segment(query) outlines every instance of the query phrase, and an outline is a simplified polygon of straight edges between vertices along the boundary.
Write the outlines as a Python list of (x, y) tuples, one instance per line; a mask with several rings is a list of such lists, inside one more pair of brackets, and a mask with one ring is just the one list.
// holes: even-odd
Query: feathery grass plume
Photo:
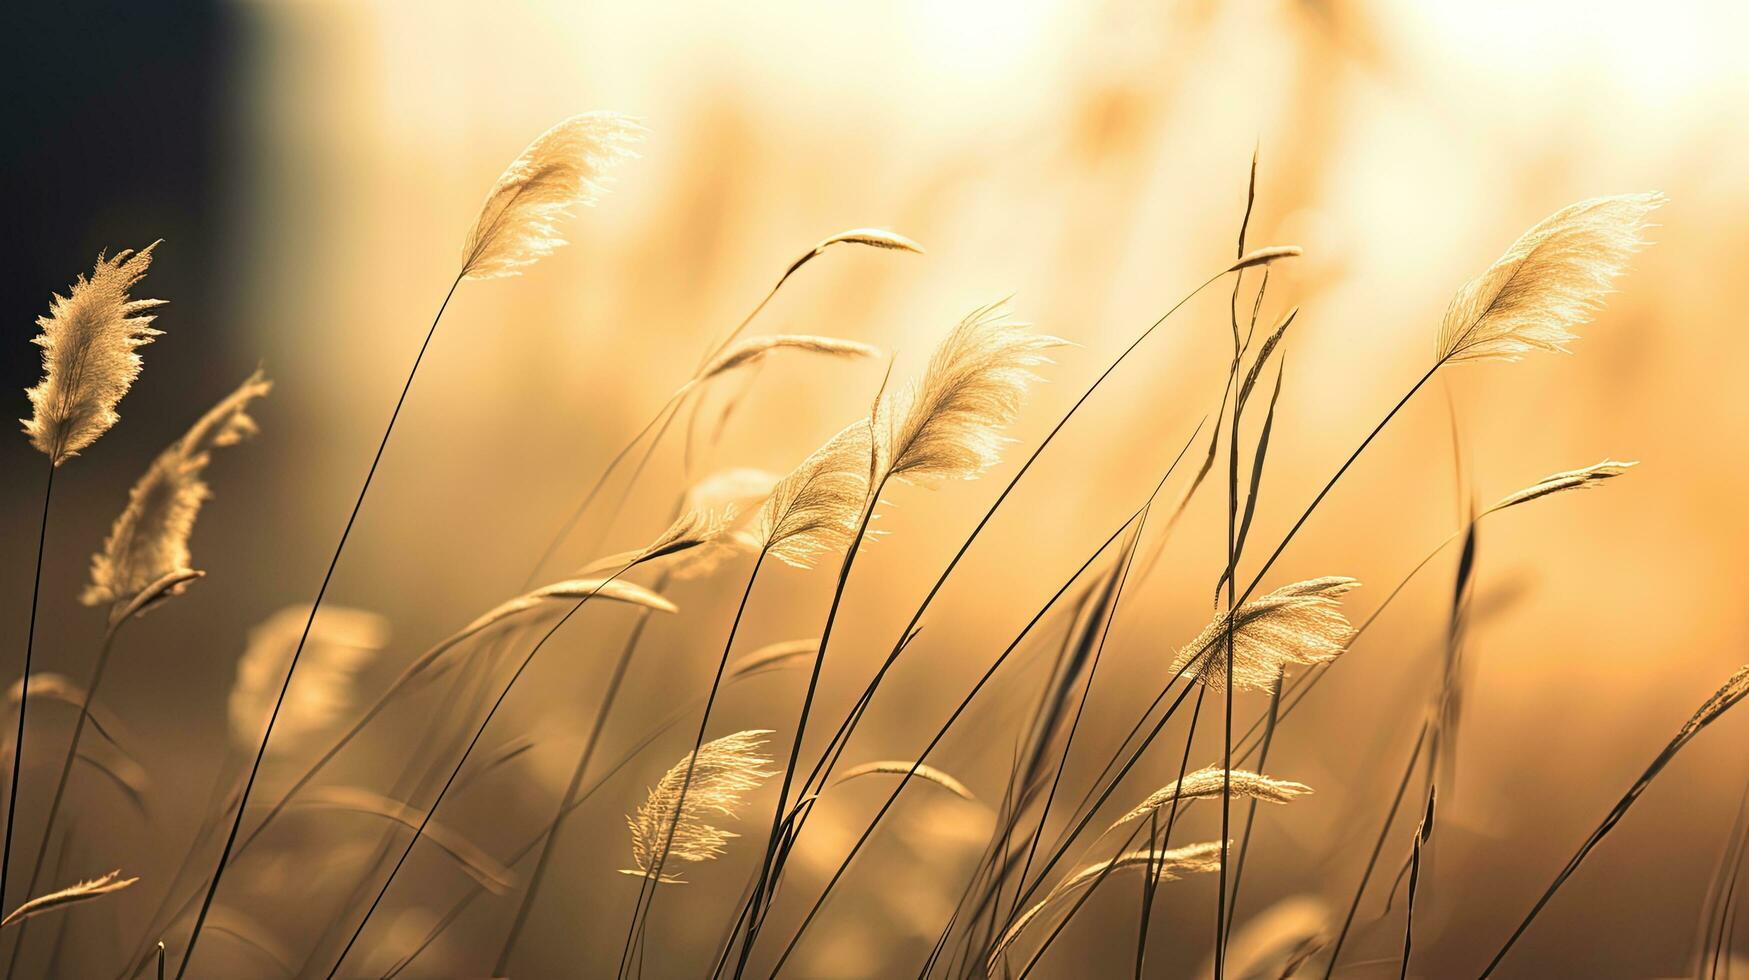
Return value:
[(605, 174), (615, 164), (634, 155), (632, 148), (647, 132), (639, 123), (617, 113), (596, 111), (573, 116), (552, 127), (529, 144), (495, 182), (464, 245), (463, 278), (484, 279), (514, 276), (566, 243), (556, 226), (578, 206), (593, 206), (605, 190)]
[(997, 463), (1001, 447), (1008, 441), (999, 431), (1016, 418), (1026, 387), (1038, 377), (1030, 369), (1048, 361), (1043, 352), (1067, 343), (1059, 338), (1028, 333), (1025, 325), (1011, 319), (1005, 300), (979, 308), (963, 319), (937, 347), (920, 381), (899, 392), (890, 392), (878, 400), (869, 425), (875, 434), (877, 477), (930, 485), (950, 479), (973, 479)]
[(0, 922), (1, 927), (48, 912), (84, 902), (124, 889), (137, 882), (140, 878), (119, 879), (120, 870), (114, 870), (98, 878), (81, 882), (64, 889), (29, 900), (16, 908)]
[(712, 575), (728, 560), (747, 551), (749, 546), (743, 531), (752, 521), (778, 480), (777, 474), (751, 468), (733, 468), (711, 475), (689, 489), (683, 501), (683, 510), (720, 512), (726, 515), (724, 533), (706, 545), (690, 551), (668, 566), (667, 573), (673, 581), (691, 581)]
[[(1113, 829), (1169, 805), (1177, 798), (1187, 802), (1201, 799), (1219, 799), (1223, 792), (1223, 770), (1218, 766), (1210, 765), (1187, 775), (1183, 779), (1163, 786), (1111, 825)], [(1233, 798), (1248, 798), (1276, 804), (1285, 804), (1298, 797), (1311, 794), (1311, 788), (1302, 783), (1277, 779), (1250, 771), (1235, 769), (1230, 772), (1230, 793)]]
[[(271, 747), (274, 752), (286, 752), (303, 739), (330, 726), (352, 706), (352, 685), (357, 675), (387, 643), (390, 630), (387, 620), (373, 612), (327, 605), (311, 626), (297, 682), (286, 691)], [(234, 742), (246, 751), (259, 744), (278, 695), (286, 664), (300, 640), (311, 610), (307, 604), (296, 604), (280, 609), (249, 631), (246, 651), (238, 662), (237, 676), (227, 702), (230, 726)]]
[(868, 491), (870, 448), (868, 425), (859, 420), (835, 435), (776, 484), (745, 533), (748, 544), (794, 567), (809, 568), (818, 557), (850, 546)]
[[(116, 520), (101, 552), (92, 557), (90, 583), (79, 598), (88, 607), (108, 603), (119, 609), (164, 577), (190, 571), (189, 537), (203, 502), (210, 497), (210, 489), (201, 477), (214, 449), (233, 445), (255, 434), (257, 426), (246, 412), (251, 401), (268, 393), (272, 386), (259, 369), (197, 421), (187, 433), (161, 453), (131, 490), (128, 504)], [(179, 593), (186, 585), (186, 578), (160, 592), (160, 597)]]
[(893, 760), (883, 760), (860, 764), (844, 771), (833, 780), (833, 786), (864, 776), (879, 774), (909, 776), (936, 784), (964, 800), (976, 801), (975, 795), (958, 779), (937, 768), (909, 761)]
[(1055, 886), (1047, 895), (1016, 918), (991, 951), (987, 963), (988, 975), (996, 975), (1004, 953), (1011, 947), (1033, 922), (1081, 889), (1117, 871), (1152, 869), (1161, 881), (1177, 880), (1189, 874), (1213, 872), (1220, 867), (1222, 848), (1220, 842), (1202, 842), (1168, 850), (1146, 849), (1126, 852), (1114, 858), (1084, 867)]
[(1245, 603), (1231, 613), (1217, 616), (1192, 642), (1180, 650), (1170, 670), (1174, 676), (1190, 672), (1213, 691), (1226, 689), (1226, 639), (1230, 615), (1233, 653), (1232, 681), (1236, 689), (1268, 690), (1287, 665), (1309, 665), (1330, 662), (1340, 655), (1353, 631), (1336, 598), (1361, 584), (1350, 577), (1326, 577), (1288, 585)]
[(144, 313), (164, 303), (158, 299), (132, 300), (128, 291), (146, 274), (157, 241), (138, 252), (123, 250), (112, 258), (98, 257), (91, 277), (79, 276), (66, 297), (53, 293), (49, 314), (36, 320), (42, 333), (32, 340), (42, 349), (43, 380), (26, 390), (33, 407), (33, 417), (22, 424), (34, 447), (48, 455), (56, 467), (91, 444), (119, 420), (115, 408), (140, 373), (142, 362), (137, 349), (163, 334), (150, 326), (156, 315)]
[(422, 836), (450, 856), (460, 868), (487, 890), (499, 895), (508, 894), (515, 886), (517, 879), (514, 873), (464, 836), (435, 821), (427, 822), (425, 813), (406, 804), (359, 787), (338, 786), (318, 788), (295, 803), (293, 807), (335, 809), (378, 816), (418, 832), (423, 825)]
[[(621, 873), (645, 877), (663, 857), (658, 851), (673, 829), (668, 858), (694, 862), (710, 861), (724, 853), (727, 841), (739, 835), (704, 822), (709, 813), (735, 818), (744, 797), (776, 773), (764, 768), (773, 760), (759, 751), (771, 730), (746, 730), (703, 743), (695, 757), (690, 752), (663, 775), (635, 814), (628, 817), (636, 869), (623, 869)], [(692, 774), (682, 809), (676, 810), (689, 766)], [(665, 871), (659, 881), (666, 883), (683, 883), (683, 878)]]
[(1631, 255), (1643, 247), (1647, 215), (1667, 200), (1659, 193), (1597, 197), (1579, 202), (1550, 215), (1519, 238), (1491, 267), (1459, 288), (1445, 315), (1437, 341), (1437, 363), (1490, 359), (1516, 360), (1531, 350), (1566, 351), (1566, 344), (1576, 337), (1571, 331), (1596, 314)]
[(1629, 468), (1638, 465), (1637, 461), (1623, 461), (1606, 460), (1588, 467), (1553, 474), (1532, 485), (1507, 496), (1481, 512), (1477, 518), (1552, 494), (1569, 490), (1595, 487), (1603, 481), (1624, 474)]
[[(1292, 976), (1330, 942), (1331, 915), (1329, 907), (1320, 899), (1309, 896), (1297, 896), (1281, 900), (1237, 929), (1230, 937), (1225, 966), (1226, 975), (1237, 980), (1283, 980)], [(1211, 956), (1196, 976), (1209, 977), (1215, 973)]]
[(691, 387), (759, 360), (776, 350), (793, 350), (836, 357), (875, 357), (881, 355), (879, 348), (859, 342), (828, 337), (807, 335), (773, 335), (747, 338), (729, 347), (701, 369), (686, 387)]
[(724, 511), (732, 509), (736, 514), (749, 513), (771, 493), (780, 476), (768, 471), (747, 467), (733, 467), (710, 474), (687, 489), (681, 509), (691, 511)]
[(821, 640), (817, 638), (783, 641), (768, 645), (742, 657), (729, 667), (727, 676), (732, 679), (742, 678), (789, 665), (794, 662), (817, 656)]

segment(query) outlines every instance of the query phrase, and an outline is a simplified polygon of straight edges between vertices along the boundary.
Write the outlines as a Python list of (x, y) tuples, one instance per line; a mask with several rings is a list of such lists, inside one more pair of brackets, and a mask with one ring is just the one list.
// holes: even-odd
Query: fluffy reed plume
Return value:
[(1661, 193), (1600, 197), (1579, 202), (1552, 214), (1523, 235), (1491, 267), (1459, 288), (1446, 312), (1437, 341), (1437, 363), (1490, 359), (1515, 360), (1531, 350), (1563, 351), (1574, 336), (1572, 329), (1587, 322), (1599, 309), (1631, 255), (1647, 244), (1642, 237), (1648, 214), (1666, 201)]
[[(1183, 779), (1163, 786), (1111, 825), (1115, 828), (1167, 806), (1177, 798), (1187, 802), (1201, 799), (1219, 799), (1223, 792), (1223, 769), (1212, 765), (1186, 775)], [(1233, 798), (1247, 798), (1275, 804), (1285, 804), (1298, 797), (1311, 794), (1311, 788), (1301, 783), (1277, 779), (1250, 771), (1234, 769), (1230, 773), (1230, 793)]]
[(857, 778), (879, 774), (906, 776), (931, 782), (968, 801), (975, 801), (976, 797), (960, 780), (934, 767), (901, 760), (883, 760), (860, 764), (843, 772), (832, 781), (835, 786)]
[(16, 908), (0, 922), (1, 927), (45, 913), (88, 901), (126, 888), (137, 882), (140, 878), (119, 879), (120, 870), (114, 870), (98, 878), (81, 882), (64, 889), (29, 900)]
[(335, 809), (372, 815), (392, 821), (417, 832), (453, 859), (461, 869), (482, 886), (495, 894), (507, 894), (516, 886), (516, 875), (464, 836), (443, 824), (427, 820), (427, 814), (408, 805), (358, 787), (319, 787), (292, 805), (298, 808)]
[(868, 493), (870, 446), (868, 426), (859, 421), (839, 432), (776, 484), (744, 534), (748, 545), (797, 568), (808, 568), (819, 556), (849, 547)]
[(491, 189), (464, 246), (463, 278), (483, 279), (513, 276), (566, 243), (556, 226), (578, 206), (593, 206), (605, 190), (605, 174), (614, 164), (634, 155), (632, 148), (647, 132), (637, 122), (616, 113), (598, 111), (571, 116), (540, 135), (511, 163)]
[(877, 402), (872, 419), (878, 476), (927, 485), (951, 479), (973, 479), (999, 461), (999, 451), (1007, 440), (999, 432), (1017, 416), (1026, 387), (1038, 378), (1030, 369), (1048, 361), (1043, 352), (1066, 343), (1058, 338), (1032, 334), (1010, 317), (1005, 300), (977, 309), (961, 321), (937, 347), (920, 381), (899, 392), (888, 393)]
[[(201, 478), (215, 448), (233, 445), (255, 434), (257, 426), (247, 413), (250, 402), (268, 393), (272, 386), (259, 369), (198, 420), (187, 433), (161, 453), (131, 490), (128, 504), (117, 519), (101, 551), (92, 557), (90, 583), (79, 598), (88, 607), (110, 602), (115, 609), (126, 605), (156, 582), (190, 570), (189, 538), (196, 518), (211, 489)], [(159, 595), (178, 594), (189, 579), (184, 578)]]
[(119, 420), (115, 408), (140, 373), (142, 362), (137, 349), (163, 333), (150, 326), (156, 316), (144, 312), (163, 304), (162, 299), (131, 300), (129, 290), (146, 274), (156, 242), (139, 251), (123, 250), (110, 259), (100, 255), (89, 280), (81, 274), (66, 296), (53, 294), (49, 314), (36, 320), (42, 332), (32, 341), (43, 349), (43, 379), (27, 391), (34, 415), (22, 424), (34, 447), (48, 455), (56, 467), (91, 444)]
[(1532, 485), (1507, 496), (1481, 512), (1480, 517), (1549, 495), (1570, 490), (1594, 487), (1604, 481), (1624, 474), (1629, 468), (1638, 465), (1637, 461), (1621, 461), (1605, 460), (1589, 467), (1552, 474)]
[[(1330, 942), (1331, 913), (1325, 902), (1310, 896), (1298, 896), (1284, 899), (1254, 917), (1231, 935), (1226, 956), (1225, 975), (1236, 980), (1283, 980), (1292, 976)], [(1213, 961), (1210, 956), (1197, 976), (1213, 976)]]
[(878, 348), (858, 342), (821, 336), (801, 335), (774, 335), (748, 338), (735, 343), (705, 365), (685, 387), (691, 387), (759, 360), (775, 350), (792, 350), (836, 357), (876, 357), (881, 353)]
[[(776, 772), (763, 768), (773, 760), (759, 751), (769, 730), (746, 730), (704, 743), (695, 755), (689, 753), (664, 774), (635, 813), (628, 818), (632, 839), (632, 852), (637, 868), (621, 870), (626, 875), (646, 876), (663, 857), (658, 851), (673, 829), (668, 858), (694, 862), (710, 861), (724, 853), (727, 841), (739, 835), (704, 822), (710, 813), (734, 818), (745, 797)], [(692, 774), (682, 807), (677, 808), (689, 765)], [(683, 883), (683, 878), (665, 871), (659, 880), (666, 883)]]
[[(1309, 665), (1330, 662), (1340, 655), (1353, 631), (1336, 598), (1361, 584), (1350, 577), (1328, 577), (1291, 584), (1245, 603), (1232, 612), (1232, 680), (1236, 689), (1267, 690), (1274, 684), (1281, 670), (1288, 665)], [(1226, 689), (1226, 638), (1229, 626), (1227, 615), (1217, 616), (1192, 642), (1180, 650), (1170, 670), (1175, 675), (1190, 672), (1213, 691)]]
[[(329, 727), (352, 707), (354, 678), (389, 640), (389, 623), (382, 616), (363, 610), (327, 605), (311, 626), (296, 681), (287, 689), (270, 748), (281, 753), (311, 734)], [(259, 745), (279, 693), (286, 667), (309, 619), (309, 605), (299, 604), (280, 609), (249, 631), (246, 650), (238, 663), (237, 676), (229, 696), (228, 709), (231, 732), (235, 743), (246, 751)]]
[(1177, 880), (1189, 874), (1213, 872), (1220, 868), (1222, 849), (1220, 842), (1204, 842), (1167, 850), (1139, 850), (1126, 852), (1114, 858), (1087, 866), (1060, 882), (1042, 899), (1023, 912), (1006, 930), (989, 955), (986, 969), (991, 976), (997, 973), (1004, 954), (1033, 923), (1046, 913), (1053, 910), (1076, 893), (1109, 875), (1122, 871), (1152, 869), (1161, 881)]
[(784, 667), (803, 659), (818, 655), (821, 640), (817, 638), (783, 641), (768, 645), (742, 657), (729, 667), (727, 676), (731, 678), (743, 678), (767, 671)]

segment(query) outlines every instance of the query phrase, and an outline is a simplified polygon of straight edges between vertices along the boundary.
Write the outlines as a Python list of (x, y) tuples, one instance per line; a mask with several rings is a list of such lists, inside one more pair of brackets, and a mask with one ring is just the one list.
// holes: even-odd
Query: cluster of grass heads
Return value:
[[(196, 973), (204, 935), (225, 930), (286, 974), (353, 975), (410, 854), (427, 843), (466, 876), (423, 935), (372, 975), (401, 976), (477, 901), (501, 901), (510, 909), (491, 973), (515, 976), (518, 951), (568, 817), (587, 805), (628, 812), (626, 887), (623, 922), (589, 924), (620, 942), (619, 974), (779, 975), (903, 793), (917, 787), (987, 804), (995, 815), (989, 836), (926, 954), (914, 965), (919, 976), (1030, 976), (1099, 890), (1123, 887), (1135, 894), (1134, 976), (1167, 970), (1163, 957), (1149, 958), (1150, 924), (1161, 884), (1196, 874), (1219, 882), (1207, 950), (1174, 950), (1175, 964), (1207, 951), (1213, 976), (1287, 976), (1306, 968), (1333, 974), (1380, 861), (1402, 853), (1403, 975), (1414, 954), (1416, 899), (1439, 883), (1425, 863), (1455, 749), (1478, 527), (1489, 516), (1622, 475), (1632, 463), (1606, 462), (1549, 476), (1482, 508), (1403, 576), (1356, 627), (1347, 613), (1359, 581), (1339, 575), (1272, 584), (1271, 570), (1367, 447), (1435, 377), (1460, 365), (1565, 349), (1639, 248), (1658, 194), (1593, 198), (1549, 215), (1458, 291), (1432, 340), (1431, 361), (1270, 546), (1255, 522), (1297, 308), (1266, 319), (1271, 269), (1300, 250), (1248, 243), (1256, 163), (1234, 253), (1115, 355), (1025, 456), (948, 560), (846, 711), (832, 712), (819, 692), (857, 564), (889, 499), (989, 473), (1012, 443), (1003, 431), (1024, 412), (1027, 392), (1061, 341), (1013, 320), (1004, 302), (976, 308), (950, 328), (916, 379), (884, 379), (867, 409), (784, 475), (731, 468), (676, 490), (672, 522), (640, 548), (594, 558), (555, 580), (543, 577), (579, 525), (610, 529), (668, 433), (683, 416), (687, 459), (700, 436), (698, 391), (773, 356), (881, 357), (867, 344), (811, 335), (743, 336), (790, 277), (838, 245), (920, 253), (918, 244), (892, 231), (859, 228), (826, 238), (802, 254), (603, 469), (512, 596), (425, 649), (361, 711), (352, 706), (356, 674), (387, 642), (386, 622), (326, 603), (328, 590), (443, 312), (463, 281), (516, 276), (562, 244), (561, 225), (603, 193), (609, 170), (632, 156), (643, 128), (610, 112), (569, 118), (532, 142), (491, 189), (399, 395), (312, 601), (267, 622), (251, 636), (229, 704), (234, 741), (192, 842), (142, 930), (126, 937), (115, 975)], [(1219, 400), (1131, 512), (1119, 515), (1008, 643), (968, 652), (985, 669), (914, 757), (842, 764), (889, 672), (915, 643), (940, 592), (1013, 492), (1104, 383), (1195, 296), (1230, 280), (1231, 351)], [(94, 561), (82, 601), (108, 610), (101, 651), (84, 686), (35, 669), (35, 593), (13, 738), (0, 901), (11, 969), (17, 969), (33, 917), (82, 915), (74, 908), (140, 883), (114, 870), (54, 891), (76, 823), (56, 827), (76, 764), (140, 792), (98, 700), (106, 664), (124, 626), (198, 579), (188, 547), (213, 453), (255, 434), (247, 408), (272, 387), (257, 371), (151, 464)], [(1253, 836), (1268, 816), (1314, 790), (1267, 767), (1296, 707), (1421, 570), (1462, 540), (1441, 670), (1345, 918), (1293, 905), (1246, 917), (1239, 899)], [(585, 608), (611, 603), (636, 617), (597, 703), (578, 708), (589, 727), (564, 791), (539, 834), (498, 856), (440, 817), (446, 799), (531, 747), (527, 732), (480, 751), (504, 703), (549, 641)], [(156, 301), (132, 299), (154, 251), (105, 257), (39, 320), (45, 370), (25, 432), (48, 459), (35, 584), (40, 591), (55, 474), (117, 422), (117, 406), (140, 371)], [(1199, 492), (1223, 495), (1226, 549), (1213, 570), (1208, 623), (1160, 662), (1159, 689), (1114, 752), (1091, 756), (1082, 725), (1119, 608), (1148, 579), (1184, 509)], [(262, 833), (289, 813), (370, 815), (385, 828), (365, 841), (366, 871), (310, 949), (287, 952), (263, 929), (230, 921), (216, 897)], [(665, 595), (671, 583), (718, 574), (749, 566), (707, 690), (658, 717), (625, 718), (638, 738), (606, 767), (599, 758), (626, 675), (652, 617), (680, 612)], [(1000, 671), (1023, 655), (1042, 655), (1049, 675), (1011, 732), (1015, 751), (998, 791), (980, 792), (930, 760)], [(432, 715), (392, 787), (314, 786), (314, 780), (390, 706), (440, 684), (454, 713)], [(739, 851), (746, 882), (733, 906), (690, 909), (722, 930), (710, 962), (653, 964), (650, 923), (656, 902), (685, 902), (689, 874)], [(737, 638), (761, 574), (837, 565), (819, 633), (735, 656)], [(891, 781), (891, 790), (819, 888), (804, 893), (789, 868), (820, 800), (848, 780)], [(1481, 971), (1491, 973), (1602, 839), (1686, 743), (1749, 693), (1748, 667), (1703, 704), (1591, 834)], [(27, 753), (46, 751), (26, 726), (27, 709), (46, 697), (78, 708), (36, 846), (13, 839)], [(712, 716), (726, 688), (774, 669), (806, 672), (802, 698), (755, 729), (718, 732)], [(693, 733), (692, 746), (640, 799), (604, 800), (601, 787), (675, 726)], [(1716, 970), (1734, 919), (1737, 875), (1721, 873), (1711, 887), (1696, 962)], [(264, 799), (263, 763), (292, 744), (319, 747), (301, 773)], [(1177, 779), (1141, 794), (1124, 781), (1152, 752), (1178, 764)], [(1205, 842), (1174, 838), (1190, 807), (1220, 808), (1220, 836)], [(1191, 765), (1200, 724), (1219, 725), (1221, 753)], [(1182, 750), (1155, 746), (1188, 700)], [(1238, 698), (1264, 706), (1250, 730), (1235, 731)], [(1395, 828), (1405, 802), (1424, 814), (1412, 832)], [(30, 855), (28, 876), (13, 884), (13, 850)], [(1746, 823), (1740, 818), (1727, 854), (1740, 864)]]

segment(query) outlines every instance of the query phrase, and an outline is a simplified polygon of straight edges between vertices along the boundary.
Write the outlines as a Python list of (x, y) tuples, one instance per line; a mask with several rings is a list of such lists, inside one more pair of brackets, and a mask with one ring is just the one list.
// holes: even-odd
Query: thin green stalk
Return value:
[(428, 349), (448, 304), (462, 281), (462, 276), (458, 274), (445, 296), (417, 353), (323, 578), (298, 643), (291, 656), (284, 680), (245, 783), (233, 822), (203, 900), (177, 973), (178, 980), (186, 973), (237, 839), (248, 801), (261, 767), (275, 725), (314, 622), (388, 443), (424, 356)]
[(58, 468), (51, 457), (44, 491), (42, 513), (39, 525), (39, 542), (34, 574), (30, 617), (22, 677), (12, 767), (10, 772), (4, 843), (0, 848), (0, 907), (10, 907), (5, 898), (10, 865), (11, 843), (17, 819), (17, 796), (22, 766), (26, 713), (29, 702), (29, 692), (34, 650), (34, 635), (40, 596), (40, 585), (54, 477)]

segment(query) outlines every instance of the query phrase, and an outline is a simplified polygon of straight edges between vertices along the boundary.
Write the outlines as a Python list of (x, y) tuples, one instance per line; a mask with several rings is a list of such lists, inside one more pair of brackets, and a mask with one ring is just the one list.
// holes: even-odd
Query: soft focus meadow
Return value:
[(1739, 926), (1749, 775), (1743, 718), (1749, 409), (1741, 393), (1749, 240), (1747, 15), (1732, 5), (1098, 2), (691, 5), (253, 2), (23, 11), (8, 42), (5, 384), (24, 430), (6, 444), (0, 590), (7, 807), (2, 976), (807, 977), (1722, 977), (1749, 972), (1749, 926)]

